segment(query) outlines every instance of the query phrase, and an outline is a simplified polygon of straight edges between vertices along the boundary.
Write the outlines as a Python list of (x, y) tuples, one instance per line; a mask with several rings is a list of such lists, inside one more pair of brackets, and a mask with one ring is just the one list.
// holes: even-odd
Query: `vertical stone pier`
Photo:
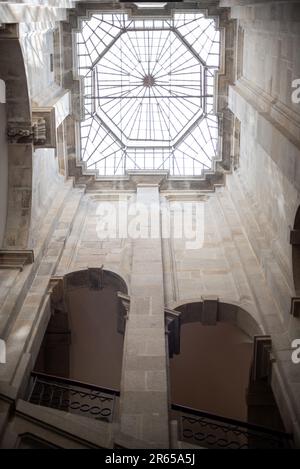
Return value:
[(133, 252), (129, 314), (126, 326), (121, 390), (120, 413), (120, 443), (127, 447), (131, 447), (156, 448), (169, 448), (167, 366), (164, 312), (164, 290), (163, 279), (159, 192), (159, 185), (165, 174), (161, 173), (148, 174), (132, 176), (137, 185), (137, 203), (152, 211), (159, 223), (154, 237), (133, 239)]

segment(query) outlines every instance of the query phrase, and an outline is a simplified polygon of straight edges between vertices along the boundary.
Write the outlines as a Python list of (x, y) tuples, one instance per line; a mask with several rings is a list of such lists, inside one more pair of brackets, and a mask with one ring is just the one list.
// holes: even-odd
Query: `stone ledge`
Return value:
[(4, 250), (0, 249), (0, 269), (17, 269), (22, 271), (25, 265), (34, 263), (34, 254), (33, 250), (11, 250), (13, 249)]
[(103, 422), (83, 416), (73, 414), (59, 410), (36, 405), (19, 399), (16, 404), (16, 415), (30, 421), (34, 421), (36, 424), (47, 428), (55, 433), (61, 433), (84, 444), (96, 446), (99, 448), (110, 448), (112, 445), (112, 432), (113, 426), (111, 423)]

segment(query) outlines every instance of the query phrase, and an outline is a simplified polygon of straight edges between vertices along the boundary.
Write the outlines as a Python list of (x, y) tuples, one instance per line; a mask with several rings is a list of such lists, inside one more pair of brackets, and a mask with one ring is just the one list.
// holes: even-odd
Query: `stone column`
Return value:
[(164, 309), (164, 296), (161, 235), (159, 195), (159, 184), (163, 177), (161, 173), (155, 174), (148, 174), (131, 176), (137, 184), (137, 203), (143, 205), (144, 210), (152, 208), (152, 214), (160, 221), (154, 237), (133, 239), (133, 252), (130, 299), (130, 309), (126, 325), (121, 390), (120, 413), (120, 431), (118, 440), (119, 444), (126, 447), (169, 448), (168, 407), (167, 366)]

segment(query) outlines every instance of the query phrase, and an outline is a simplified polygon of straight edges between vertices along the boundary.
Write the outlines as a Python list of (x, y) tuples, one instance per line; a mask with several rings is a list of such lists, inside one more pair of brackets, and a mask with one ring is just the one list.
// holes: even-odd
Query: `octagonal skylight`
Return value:
[(200, 175), (211, 168), (218, 151), (218, 119), (214, 109), (215, 73), (219, 65), (219, 35), (214, 20), (199, 13), (175, 13), (172, 19), (149, 19), (145, 20), (130, 18), (125, 14), (105, 14), (95, 15), (83, 22), (81, 32), (77, 33), (78, 73), (83, 79), (84, 94), (81, 127), (81, 156), (88, 169), (96, 170), (100, 176), (124, 175), (127, 169), (167, 169), (174, 176)]

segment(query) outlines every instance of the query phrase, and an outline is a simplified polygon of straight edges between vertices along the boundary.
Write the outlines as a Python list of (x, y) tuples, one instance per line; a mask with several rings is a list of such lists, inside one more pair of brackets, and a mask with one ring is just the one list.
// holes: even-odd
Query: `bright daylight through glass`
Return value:
[(218, 155), (218, 119), (215, 113), (214, 100), (215, 73), (219, 65), (219, 36), (214, 20), (198, 13), (176, 14), (169, 20), (149, 20), (131, 19), (125, 14), (106, 14), (94, 15), (90, 20), (82, 22), (82, 30), (77, 35), (78, 73), (83, 79), (83, 105), (81, 127), (81, 156), (88, 169), (97, 170), (100, 176), (123, 175), (129, 169), (166, 169), (174, 176), (199, 175), (212, 168), (212, 162)]

